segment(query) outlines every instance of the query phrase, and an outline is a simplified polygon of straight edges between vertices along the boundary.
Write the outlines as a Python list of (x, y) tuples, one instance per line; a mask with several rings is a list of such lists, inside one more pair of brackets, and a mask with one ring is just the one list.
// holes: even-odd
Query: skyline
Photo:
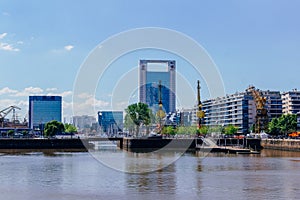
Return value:
[[(45, 1), (41, 2), (31, 1), (22, 2), (16, 1), (0, 1), (0, 8), (0, 97), (1, 109), (13, 105), (19, 105), (25, 113), (28, 108), (28, 96), (45, 94), (63, 96), (64, 115), (70, 116), (73, 85), (81, 65), (92, 50), (101, 42), (111, 36), (130, 29), (145, 27), (160, 27), (175, 30), (187, 35), (204, 47), (216, 64), (223, 79), (227, 94), (245, 90), (249, 85), (253, 85), (262, 90), (269, 90), (289, 91), (295, 88), (299, 88), (300, 60), (298, 56), (300, 43), (299, 35), (300, 31), (299, 13), (297, 12), (300, 2), (296, 1), (248, 1), (205, 2), (192, 1), (192, 3), (182, 3), (178, 1), (170, 1), (158, 2), (146, 1), (142, 2), (134, 1), (130, 4), (121, 1), (105, 2), (90, 1), (84, 3), (69, 1)], [(146, 51), (142, 52), (136, 52), (121, 58), (113, 64), (117, 65), (121, 63), (124, 68), (131, 69), (138, 65), (138, 59), (169, 59), (178, 61), (176, 66), (187, 65), (186, 61), (168, 53)], [(107, 91), (99, 91), (95, 98), (91, 95), (86, 102), (86, 107), (95, 101), (97, 106), (104, 109), (108, 107), (111, 88), (107, 87)], [(208, 95), (204, 88), (202, 99), (206, 99)], [(196, 84), (196, 80), (202, 77), (192, 77), (191, 82)], [(111, 74), (118, 75), (112, 66)]]

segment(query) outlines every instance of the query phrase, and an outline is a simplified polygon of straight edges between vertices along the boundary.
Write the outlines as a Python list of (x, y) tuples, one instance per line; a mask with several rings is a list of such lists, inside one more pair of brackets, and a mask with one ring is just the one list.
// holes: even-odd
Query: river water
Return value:
[[(18, 199), (27, 200), (38, 199), (49, 200), (68, 199), (72, 200), (95, 199), (166, 199), (267, 199), (299, 199), (300, 193), (300, 153), (264, 150), (261, 155), (241, 155), (209, 154), (204, 158), (200, 155), (192, 152), (183, 154), (177, 161), (162, 169), (147, 173), (125, 173), (117, 169), (113, 169), (108, 165), (101, 162), (89, 153), (85, 152), (78, 153), (56, 152), (32, 152), (13, 154), (4, 152), (0, 157), (0, 200)], [(119, 150), (108, 150), (101, 153), (118, 159), (123, 158), (122, 163), (129, 155)], [(130, 154), (138, 157), (142, 154)], [(143, 157), (138, 158), (143, 162)]]

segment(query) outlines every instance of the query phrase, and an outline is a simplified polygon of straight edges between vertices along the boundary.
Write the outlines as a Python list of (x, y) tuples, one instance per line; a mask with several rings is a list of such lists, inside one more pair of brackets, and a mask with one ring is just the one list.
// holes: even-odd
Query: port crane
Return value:
[(257, 89), (253, 86), (249, 86), (249, 88), (245, 91), (250, 92), (254, 99), (256, 108), (255, 124), (254, 125), (255, 133), (261, 133), (261, 132), (266, 130), (267, 129), (268, 117), (268, 111), (265, 107), (266, 103), (266, 97), (263, 97), (259, 89)]
[(16, 111), (16, 109), (20, 110), (22, 109), (16, 106), (10, 106), (0, 111), (0, 122), (2, 129), (4, 126), (4, 119), (12, 110), (13, 114), (13, 123), (15, 123), (16, 119), (15, 109)]

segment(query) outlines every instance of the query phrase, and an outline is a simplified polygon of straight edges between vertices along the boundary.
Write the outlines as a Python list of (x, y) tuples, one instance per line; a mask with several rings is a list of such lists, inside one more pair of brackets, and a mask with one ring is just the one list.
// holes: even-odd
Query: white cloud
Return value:
[(38, 87), (31, 87), (33, 86), (29, 87), (26, 88), (22, 91), (14, 94), (13, 96), (21, 97), (23, 96), (38, 95), (42, 95), (43, 89)]
[(65, 50), (70, 51), (75, 47), (72, 45), (68, 45), (64, 47)]
[(110, 103), (106, 101), (100, 100), (93, 97), (94, 96), (86, 93), (83, 93), (78, 95), (78, 98), (72, 99), (74, 100), (73, 104), (74, 112), (75, 115), (94, 115), (100, 110), (108, 110), (110, 106)]
[(81, 93), (77, 95), (78, 98), (83, 99), (91, 98), (93, 95), (86, 93)]
[(50, 96), (58, 96), (67, 97), (72, 95), (72, 91), (65, 91), (61, 93), (48, 93), (45, 95)]
[(4, 33), (0, 34), (0, 39), (3, 39), (7, 34), (8, 33)]
[(34, 87), (30, 86), (32, 87), (28, 87), (24, 89), (24, 92), (32, 93), (36, 94), (37, 93), (42, 93), (43, 91), (44, 90), (38, 87)]
[(14, 48), (11, 44), (5, 43), (0, 43), (0, 50), (9, 51), (14, 51), (17, 52), (21, 50), (17, 48)]
[(4, 88), (0, 89), (0, 95), (11, 94), (16, 93), (19, 91), (11, 89), (7, 87)]
[(57, 88), (47, 88), (46, 91), (48, 92), (53, 91), (57, 91)]

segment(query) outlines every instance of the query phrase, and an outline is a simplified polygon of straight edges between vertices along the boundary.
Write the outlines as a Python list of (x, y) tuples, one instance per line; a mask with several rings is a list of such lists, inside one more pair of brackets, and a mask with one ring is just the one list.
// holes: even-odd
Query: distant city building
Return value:
[(180, 125), (185, 126), (190, 126), (197, 125), (198, 121), (198, 119), (196, 115), (197, 109), (199, 109), (195, 106), (194, 108), (186, 109), (182, 109), (180, 112)]
[(164, 121), (165, 121), (165, 125), (169, 126), (173, 126), (175, 127), (179, 125), (180, 125), (181, 121), (181, 114), (178, 110), (178, 112), (168, 113), (165, 118)]
[(161, 81), (162, 88), (161, 89), (161, 93), (163, 108), (166, 113), (172, 112), (176, 112), (176, 64), (174, 60), (139, 60), (139, 101), (147, 104), (152, 110), (154, 112), (158, 111), (159, 94), (158, 89), (159, 81)]
[(282, 113), (285, 114), (298, 114), (296, 113), (300, 112), (300, 91), (297, 91), (297, 89), (294, 89), (294, 90), (282, 93)]
[(85, 128), (89, 128), (93, 125), (92, 124), (96, 122), (96, 118), (92, 116), (85, 115), (81, 116), (73, 116), (73, 120), (72, 118), (73, 124), (79, 131), (85, 129)]
[(123, 130), (123, 112), (121, 111), (99, 111), (98, 114), (98, 122), (101, 129), (103, 133), (111, 134), (115, 134), (118, 132), (124, 131)]
[(62, 118), (62, 97), (60, 96), (29, 96), (29, 128), (34, 129), (40, 128), (40, 129), (44, 127), (45, 123), (46, 123), (52, 120), (56, 120), (60, 122), (61, 122)]

